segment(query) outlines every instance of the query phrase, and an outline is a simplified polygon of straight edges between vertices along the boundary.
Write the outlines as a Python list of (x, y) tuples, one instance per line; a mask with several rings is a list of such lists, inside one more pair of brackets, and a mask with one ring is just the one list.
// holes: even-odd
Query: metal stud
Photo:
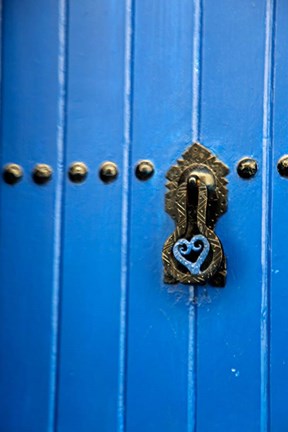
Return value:
[(277, 167), (279, 174), (283, 177), (288, 178), (288, 155), (285, 155), (281, 157), (278, 162)]
[(100, 167), (99, 174), (100, 179), (105, 183), (110, 183), (114, 181), (115, 181), (118, 176), (118, 169), (117, 165), (113, 162), (109, 161), (105, 161)]
[(240, 160), (237, 167), (237, 172), (240, 177), (244, 179), (250, 179), (254, 177), (257, 172), (258, 168), (258, 166), (256, 160), (251, 158), (246, 157)]
[(13, 185), (17, 183), (22, 179), (23, 175), (23, 170), (21, 166), (17, 164), (13, 163), (10, 163), (6, 165), (3, 170), (3, 177), (4, 181), (8, 184)]
[(69, 177), (70, 180), (74, 183), (79, 183), (83, 182), (86, 178), (88, 173), (88, 169), (86, 165), (82, 162), (75, 162), (70, 165), (68, 173)]
[(154, 172), (154, 166), (152, 162), (148, 160), (141, 160), (137, 165), (135, 171), (136, 177), (140, 180), (144, 181), (149, 179), (153, 176)]
[(46, 164), (37, 164), (34, 168), (32, 175), (32, 177), (35, 183), (41, 185), (45, 184), (51, 180), (53, 171), (51, 167), (52, 166), (50, 166)]

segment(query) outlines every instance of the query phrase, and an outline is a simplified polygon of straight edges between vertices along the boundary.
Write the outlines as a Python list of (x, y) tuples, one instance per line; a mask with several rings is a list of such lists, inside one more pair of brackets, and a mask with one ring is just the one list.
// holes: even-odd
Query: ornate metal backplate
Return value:
[(214, 286), (220, 287), (225, 286), (226, 274), (226, 262), (222, 245), (214, 230), (215, 223), (222, 214), (226, 212), (227, 206), (227, 181), (225, 177), (229, 172), (229, 168), (207, 149), (199, 143), (195, 143), (182, 155), (182, 159), (178, 160), (176, 165), (172, 166), (167, 173), (168, 182), (165, 202), (166, 212), (176, 221), (176, 229), (164, 244), (162, 255), (164, 267), (164, 281), (171, 284), (178, 283), (193, 285), (209, 283)]

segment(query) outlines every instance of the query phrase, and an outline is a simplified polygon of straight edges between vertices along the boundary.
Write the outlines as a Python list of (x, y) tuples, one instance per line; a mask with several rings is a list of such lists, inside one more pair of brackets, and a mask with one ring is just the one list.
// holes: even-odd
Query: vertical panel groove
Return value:
[(192, 138), (193, 142), (199, 141), (200, 133), (200, 124), (201, 120), (200, 115), (201, 91), (201, 47), (202, 25), (202, 0), (194, 0), (193, 37), (193, 65), (192, 88)]
[[(3, 53), (4, 45), (3, 16), (4, 18), (3, 9), (3, 2), (4, 1), (0, 0), (0, 35), (1, 39), (0, 44), (0, 102), (1, 118), (0, 131), (1, 135), (0, 150), (0, 159), (1, 167), (3, 164)], [(2, 238), (1, 231), (2, 227), (0, 224), (0, 239)], [(2, 204), (1, 202), (0, 208), (1, 216), (2, 214)]]
[(120, 310), (119, 358), (119, 377), (118, 400), (118, 432), (124, 432), (126, 428), (125, 419), (126, 421), (126, 382), (127, 350), (127, 305), (129, 277), (129, 234), (130, 190), (130, 182), (129, 177), (131, 162), (132, 130), (132, 110), (133, 90), (132, 86), (133, 62), (133, 24), (134, 4), (133, 0), (126, 0), (125, 7), (125, 53), (124, 100), (124, 137), (123, 160), (123, 174), (122, 197), (122, 221), (121, 244), (121, 287)]
[(59, 43), (58, 54), (58, 87), (59, 91), (58, 100), (57, 148), (57, 165), (56, 169), (57, 175), (57, 179), (55, 195), (55, 220), (54, 243), (53, 277), (52, 306), (52, 332), (51, 355), (50, 386), (50, 405), (48, 431), (51, 432), (57, 429), (57, 399), (58, 377), (60, 334), (60, 309), (61, 287), (61, 271), (62, 241), (64, 202), (64, 184), (65, 174), (64, 170), (65, 160), (65, 137), (66, 133), (67, 77), (67, 8), (68, 10), (67, 0), (59, 0), (58, 39)]
[[(187, 421), (187, 428), (188, 432), (196, 432), (197, 416), (197, 395), (196, 391), (197, 367), (197, 318), (196, 289), (192, 286), (189, 290), (189, 308), (188, 351), (188, 391), (187, 400), (188, 404)], [(193, 64), (192, 87), (192, 142), (199, 141), (200, 133), (200, 111), (201, 89), (201, 47), (202, 25), (202, 0), (194, 0), (193, 35)]]
[(189, 309), (188, 326), (189, 324), (188, 335), (189, 340), (188, 343), (188, 391), (187, 400), (188, 404), (187, 423), (187, 428), (188, 432), (195, 432), (196, 430), (197, 399), (196, 390), (196, 381), (197, 377), (196, 372), (197, 366), (196, 362), (197, 362), (196, 356), (197, 352), (197, 316), (196, 293), (195, 294), (196, 288), (190, 286), (189, 293)]
[(272, 183), (271, 179), (272, 163), (273, 129), (273, 98), (274, 76), (273, 70), (274, 66), (275, 7), (276, 0), (266, 0), (265, 42), (264, 82), (263, 107), (263, 152), (262, 189), (262, 244), (261, 253), (262, 275), (261, 317), (261, 432), (268, 432), (270, 429), (269, 408), (270, 410), (269, 383), (270, 343), (270, 298), (271, 276), (271, 218), (272, 196)]
[[(3, 112), (3, 104), (4, 106), (3, 97), (3, 82), (4, 68), (3, 63), (4, 53), (3, 55), (4, 47), (4, 22), (3, 24), (4, 16), (4, 5), (3, 0), (0, 0), (0, 33), (1, 37), (0, 48), (0, 101), (1, 119), (0, 130), (1, 136), (0, 134), (1, 139), (0, 146), (0, 158), (1, 168), (3, 165), (3, 123), (4, 119)], [(2, 246), (2, 226), (0, 223), (0, 234), (1, 248)], [(3, 208), (2, 204), (2, 200), (0, 203), (0, 214), (2, 215)], [(1, 196), (2, 194), (2, 186), (1, 188)], [(0, 273), (2, 279), (2, 274), (0, 271)]]

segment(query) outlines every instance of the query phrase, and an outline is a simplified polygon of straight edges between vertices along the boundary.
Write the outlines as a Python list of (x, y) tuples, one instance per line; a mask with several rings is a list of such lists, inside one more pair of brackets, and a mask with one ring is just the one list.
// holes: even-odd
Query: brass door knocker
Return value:
[(202, 285), (208, 282), (214, 286), (221, 287), (225, 286), (226, 276), (226, 261), (221, 243), (214, 231), (214, 227), (217, 220), (227, 209), (227, 181), (225, 177), (229, 172), (229, 168), (201, 144), (195, 142), (183, 155), (183, 159), (178, 160), (177, 165), (171, 167), (166, 176), (168, 180), (165, 203), (166, 211), (176, 222), (176, 229), (164, 244), (162, 255), (164, 267), (164, 282), (170, 284), (179, 283), (191, 285)]

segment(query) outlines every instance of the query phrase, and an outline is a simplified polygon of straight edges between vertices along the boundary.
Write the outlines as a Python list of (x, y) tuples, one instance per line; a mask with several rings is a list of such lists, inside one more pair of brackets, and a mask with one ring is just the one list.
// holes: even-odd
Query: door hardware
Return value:
[(176, 228), (166, 241), (163, 248), (162, 256), (164, 268), (164, 282), (171, 284), (179, 283), (191, 285), (203, 285), (208, 282), (212, 285), (221, 287), (225, 286), (226, 276), (226, 261), (221, 243), (214, 231), (215, 224), (219, 217), (227, 211), (227, 181), (225, 177), (229, 172), (229, 168), (207, 149), (199, 143), (195, 143), (182, 155), (182, 159), (178, 160), (177, 164), (170, 168), (166, 176), (168, 180), (165, 201), (166, 212), (176, 221)]
[(42, 164), (37, 164), (34, 168), (32, 175), (32, 177), (35, 183), (39, 185), (43, 185), (50, 181), (51, 180), (53, 171), (50, 165), (45, 164), (41, 163)]
[(285, 155), (281, 157), (278, 162), (277, 167), (279, 174), (283, 177), (288, 178), (288, 155)]
[(88, 174), (88, 169), (86, 165), (82, 162), (75, 162), (70, 165), (68, 173), (69, 177), (70, 180), (74, 183), (82, 183), (86, 178)]
[(148, 160), (141, 160), (137, 165), (135, 170), (135, 174), (138, 179), (144, 181), (149, 179), (153, 176), (154, 172), (154, 166), (152, 162)]
[(3, 177), (4, 181), (8, 184), (13, 185), (17, 183), (22, 179), (23, 175), (23, 170), (21, 166), (17, 164), (13, 163), (6, 164), (3, 170)]
[(253, 178), (256, 174), (258, 169), (258, 166), (256, 160), (251, 158), (245, 157), (239, 161), (237, 168), (237, 172), (240, 177), (244, 179), (249, 179)]
[(113, 162), (107, 161), (103, 163), (100, 168), (99, 175), (100, 179), (105, 183), (110, 183), (117, 179), (118, 175), (118, 168), (116, 164)]

